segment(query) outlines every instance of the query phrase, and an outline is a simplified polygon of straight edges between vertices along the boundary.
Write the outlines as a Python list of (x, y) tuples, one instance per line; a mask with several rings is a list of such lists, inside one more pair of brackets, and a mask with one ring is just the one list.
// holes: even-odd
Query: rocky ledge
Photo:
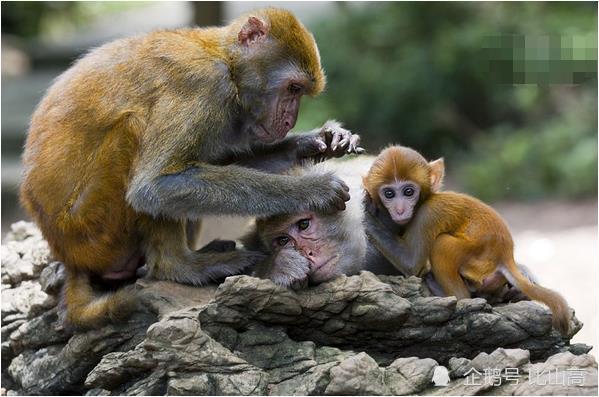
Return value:
[(564, 338), (551, 328), (551, 313), (542, 305), (529, 301), (493, 306), (482, 299), (433, 298), (418, 278), (376, 276), (368, 272), (301, 290), (284, 289), (268, 281), (245, 276), (228, 277), (222, 285), (194, 288), (167, 282), (139, 280), (136, 285), (142, 297), (140, 308), (128, 321), (85, 332), (75, 332), (62, 324), (59, 292), (65, 275), (60, 263), (51, 261), (47, 245), (34, 225), (23, 222), (15, 224), (2, 245), (2, 394), (162, 395), (167, 394), (220, 395), (360, 394), (377, 395), (425, 394), (446, 395), (498, 394), (505, 395), (560, 394), (597, 395), (597, 364), (585, 344), (569, 344), (569, 340), (583, 325), (572, 315), (572, 334)]

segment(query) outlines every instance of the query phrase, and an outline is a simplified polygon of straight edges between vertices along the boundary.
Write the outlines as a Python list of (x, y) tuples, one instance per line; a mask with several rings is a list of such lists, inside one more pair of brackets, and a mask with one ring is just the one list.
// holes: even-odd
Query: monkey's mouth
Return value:
[(391, 217), (393, 221), (394, 222), (399, 225), (404, 225), (408, 223), (411, 219), (411, 214), (410, 216), (394, 217), (393, 216)]
[(334, 267), (338, 255), (334, 255), (320, 263), (311, 262), (310, 271), (311, 269), (311, 276), (317, 281), (323, 277), (318, 277), (323, 275), (325, 280), (327, 274), (331, 273), (329, 268)]

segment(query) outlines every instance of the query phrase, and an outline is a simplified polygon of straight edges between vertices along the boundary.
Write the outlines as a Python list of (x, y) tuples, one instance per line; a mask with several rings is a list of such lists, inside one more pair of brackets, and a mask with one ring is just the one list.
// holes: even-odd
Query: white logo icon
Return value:
[(434, 370), (432, 381), (436, 387), (443, 387), (447, 386), (450, 380), (449, 373), (447, 368), (443, 366), (437, 366)]

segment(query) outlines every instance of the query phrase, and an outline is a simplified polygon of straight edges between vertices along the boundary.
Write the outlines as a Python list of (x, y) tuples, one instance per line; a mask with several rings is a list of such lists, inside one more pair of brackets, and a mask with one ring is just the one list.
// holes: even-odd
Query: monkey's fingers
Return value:
[(345, 149), (350, 144), (352, 136), (351, 132), (347, 130), (342, 129), (338, 131), (338, 134), (341, 135), (341, 140), (339, 143), (338, 148)]
[(231, 251), (235, 250), (236, 246), (236, 242), (232, 240), (225, 240), (215, 239), (200, 249), (198, 252), (224, 252)]
[(315, 155), (326, 152), (326, 151), (328, 147), (326, 143), (324, 138), (320, 137), (314, 137), (311, 141), (310, 147), (311, 151), (305, 154), (311, 155)]
[(341, 134), (334, 132), (332, 138), (330, 145), (330, 149), (333, 151), (336, 151), (342, 138)]
[(361, 149), (363, 153), (364, 150), (358, 146), (360, 142), (361, 138), (358, 134), (355, 134), (351, 136), (348, 149), (347, 150), (348, 153), (359, 153), (357, 149)]

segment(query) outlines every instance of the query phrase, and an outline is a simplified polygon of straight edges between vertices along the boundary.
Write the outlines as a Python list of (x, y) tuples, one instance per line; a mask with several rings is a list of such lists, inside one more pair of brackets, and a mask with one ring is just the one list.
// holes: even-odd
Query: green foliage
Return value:
[(305, 101), (297, 129), (312, 127), (333, 116), (361, 135), (366, 148), (372, 153), (391, 143), (399, 143), (419, 149), (429, 158), (446, 157), (452, 177), (472, 193), (488, 199), (534, 197), (557, 192), (571, 197), (596, 193), (597, 36), (597, 5), (593, 3), (487, 3), (402, 2), (398, 3), (371, 3), (367, 6), (345, 5), (334, 16), (315, 26), (314, 30), (328, 79), (327, 92), (317, 99)]
[(474, 140), (471, 152), (462, 155), (461, 161), (456, 173), (467, 190), (486, 200), (501, 198), (539, 198), (547, 194), (554, 198), (572, 198), (597, 195), (597, 138), (596, 95), (589, 95), (567, 99), (563, 109), (557, 115), (528, 127), (513, 128), (503, 125), (494, 129), (488, 134)]

